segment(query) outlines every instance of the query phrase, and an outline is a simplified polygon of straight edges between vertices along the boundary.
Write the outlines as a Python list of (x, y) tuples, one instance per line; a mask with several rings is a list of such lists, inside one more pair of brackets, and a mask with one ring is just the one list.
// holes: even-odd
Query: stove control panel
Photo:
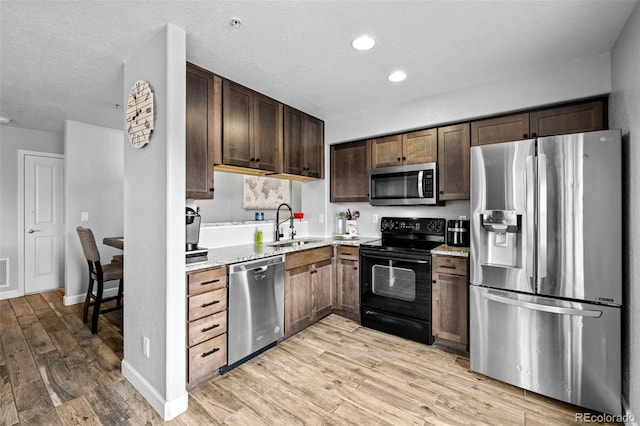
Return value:
[(446, 231), (446, 219), (428, 218), (403, 218), (383, 217), (381, 221), (380, 229), (382, 233), (413, 233), (429, 235), (445, 235)]

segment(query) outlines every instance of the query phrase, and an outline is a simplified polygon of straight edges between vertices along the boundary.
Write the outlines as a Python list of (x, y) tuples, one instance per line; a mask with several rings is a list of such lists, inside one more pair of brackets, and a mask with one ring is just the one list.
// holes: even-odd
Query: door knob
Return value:
[(36, 232), (40, 232), (40, 230), (34, 229), (29, 229), (28, 232), (29, 233), (31, 234)]

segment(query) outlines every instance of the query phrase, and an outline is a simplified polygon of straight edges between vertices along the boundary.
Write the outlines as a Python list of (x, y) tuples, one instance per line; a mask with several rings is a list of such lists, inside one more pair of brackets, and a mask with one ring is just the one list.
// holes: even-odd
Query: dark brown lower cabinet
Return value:
[(468, 343), (468, 291), (467, 258), (451, 256), (433, 255), (432, 320), (432, 332), (437, 341), (442, 340), (458, 345), (459, 349), (466, 350)]
[(346, 317), (358, 322), (360, 321), (360, 300), (359, 247), (337, 246), (335, 257), (335, 299), (334, 312), (339, 315)]

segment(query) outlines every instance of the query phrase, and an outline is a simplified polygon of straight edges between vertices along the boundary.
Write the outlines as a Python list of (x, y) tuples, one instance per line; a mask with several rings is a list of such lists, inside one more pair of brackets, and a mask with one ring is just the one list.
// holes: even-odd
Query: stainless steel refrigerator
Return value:
[(471, 223), (470, 302), (470, 364), (472, 370), (525, 389), (589, 409), (616, 415), (621, 414), (621, 306), (622, 302), (621, 223), (621, 134), (619, 130), (609, 130), (471, 147)]

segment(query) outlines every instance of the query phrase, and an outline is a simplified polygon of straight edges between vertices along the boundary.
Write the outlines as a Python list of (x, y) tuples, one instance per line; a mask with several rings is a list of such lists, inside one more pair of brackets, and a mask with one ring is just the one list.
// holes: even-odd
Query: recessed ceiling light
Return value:
[(375, 39), (371, 36), (367, 35), (362, 35), (352, 41), (352, 46), (354, 49), (363, 51), (365, 50), (369, 50), (374, 47), (375, 43), (376, 43)]
[(3, 116), (1, 117), (0, 118), (0, 124), (7, 124), (11, 121), (9, 117), (5, 117)]
[(242, 25), (242, 21), (238, 18), (231, 18), (230, 20), (230, 24), (233, 28), (237, 28), (241, 26)]
[(388, 80), (392, 82), (400, 82), (406, 79), (408, 77), (407, 76), (404, 72), (400, 71), (394, 71), (388, 76)]

